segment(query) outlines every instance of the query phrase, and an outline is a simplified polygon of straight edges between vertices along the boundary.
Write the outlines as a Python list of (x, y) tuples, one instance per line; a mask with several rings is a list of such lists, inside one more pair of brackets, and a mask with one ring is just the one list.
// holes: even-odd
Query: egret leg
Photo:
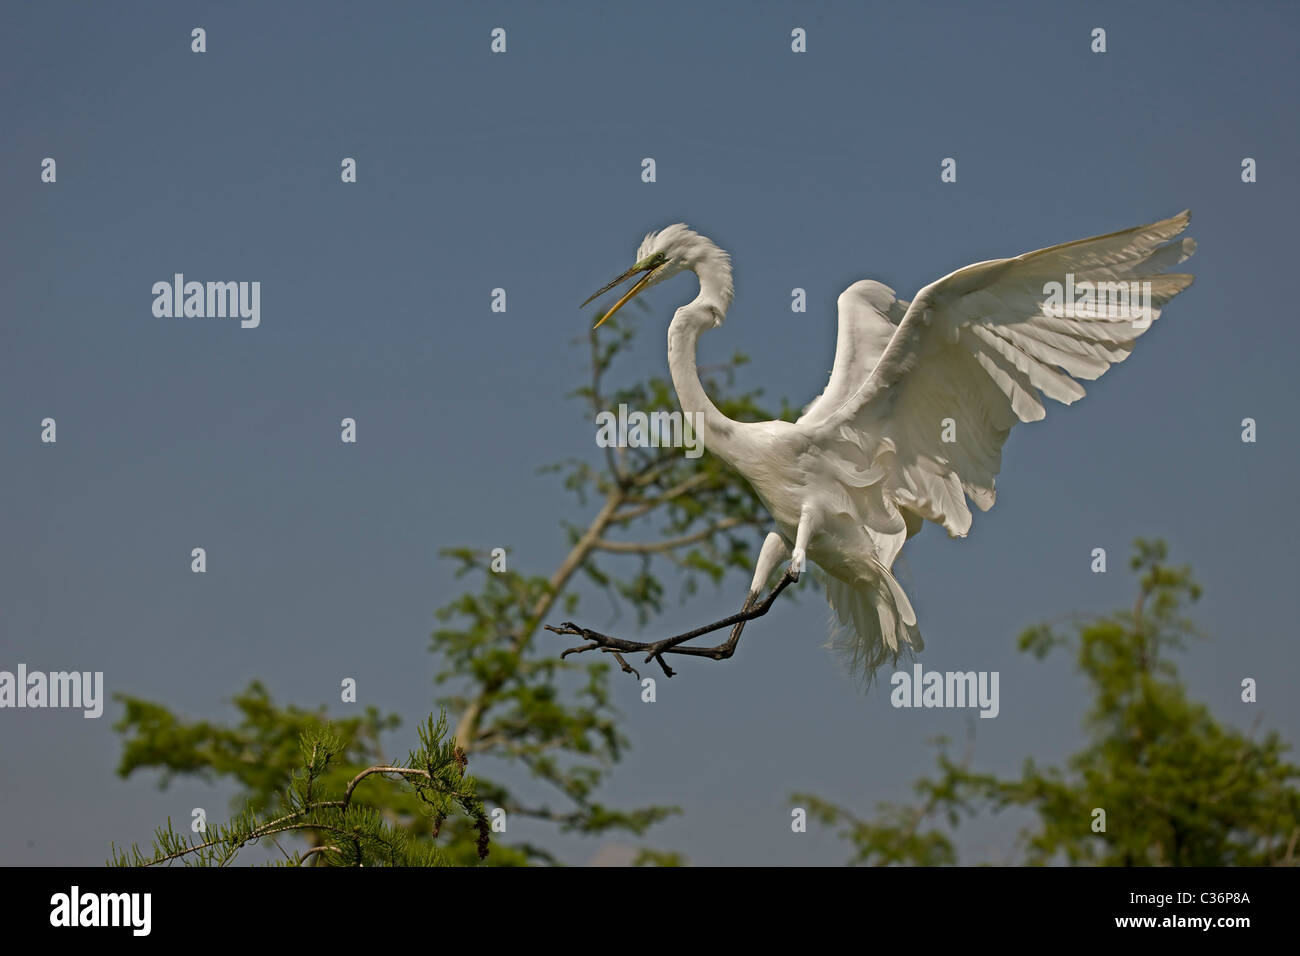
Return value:
[[(714, 623), (653, 643), (630, 641), (605, 635), (566, 621), (559, 627), (547, 625), (546, 629), (558, 634), (579, 636), (591, 642), (583, 646), (566, 649), (561, 656), (598, 649), (615, 655), (624, 671), (640, 675), (623, 660), (621, 653), (645, 653), (647, 662), (653, 660), (660, 664), (666, 675), (670, 677), (675, 673), (667, 664), (662, 655), (666, 653), (674, 653), (720, 660), (732, 657), (744, 623), (766, 614), (782, 591), (800, 576), (788, 569), (763, 600), (755, 603), (756, 594), (751, 596), (743, 610)], [(734, 629), (728, 641), (715, 647), (706, 648), (677, 646), (692, 639), (734, 625)]]
[[(776, 532), (770, 532), (766, 537), (762, 546), (747, 598), (741, 610), (742, 615), (752, 611), (758, 602), (764, 586), (776, 566), (791, 552), (784, 538)], [(713, 648), (696, 648), (675, 650), (674, 652), (695, 656), (705, 656), (718, 660), (730, 658), (750, 617), (745, 617), (736, 622), (728, 639), (725, 643)], [(655, 643), (663, 652), (675, 648), (690, 637), (678, 636)], [(795, 569), (794, 580), (798, 580), (798, 573)], [(646, 657), (647, 662), (655, 655), (651, 654)]]
[[(580, 636), (591, 642), (583, 646), (566, 649), (561, 656), (597, 649), (613, 655), (625, 672), (641, 675), (622, 658), (623, 653), (646, 653), (645, 662), (656, 661), (670, 678), (674, 673), (661, 655), (671, 653), (721, 660), (732, 657), (747, 622), (766, 613), (784, 588), (798, 580), (801, 568), (791, 567), (767, 596), (760, 601), (763, 588), (772, 572), (790, 552), (787, 541), (775, 531), (766, 536), (760, 552), (750, 590), (741, 611), (717, 622), (656, 642), (638, 642), (610, 637), (566, 621), (559, 628), (547, 625), (546, 629), (560, 634)], [(681, 647), (685, 642), (729, 626), (733, 629), (727, 641), (714, 647)], [(801, 520), (800, 531), (805, 544), (809, 533), (807, 520)]]
[(806, 549), (812, 535), (820, 523), (814, 509), (806, 503), (801, 512), (800, 520), (796, 532), (796, 539), (792, 553), (790, 569), (796, 576), (802, 572), (806, 563)]

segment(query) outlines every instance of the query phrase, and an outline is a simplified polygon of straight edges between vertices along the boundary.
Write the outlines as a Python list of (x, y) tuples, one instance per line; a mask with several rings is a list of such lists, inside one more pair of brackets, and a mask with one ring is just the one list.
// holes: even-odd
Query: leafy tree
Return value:
[[(563, 524), (569, 551), (550, 575), (493, 569), (489, 557), (467, 548), (447, 550), (457, 576), (482, 575), (478, 584), (440, 608), (431, 647), (439, 664), (437, 704), (455, 717), (454, 741), (466, 760), (492, 756), (524, 768), (551, 800), (531, 798), (498, 780), (478, 778), (477, 793), (484, 802), (513, 816), (548, 821), (561, 831), (588, 834), (620, 832), (641, 836), (674, 807), (614, 808), (598, 800), (599, 786), (627, 748), (608, 692), (612, 669), (605, 658), (560, 658), (561, 640), (541, 630), (549, 614), (575, 614), (580, 581), (594, 585), (619, 608), (630, 609), (642, 626), (664, 608), (663, 573), (676, 568), (683, 597), (695, 593), (702, 582), (720, 582), (730, 567), (748, 571), (767, 516), (747, 485), (712, 455), (687, 460), (679, 448), (605, 448), (595, 461), (580, 456), (545, 468), (594, 515), (585, 525)], [(300, 738), (315, 738), (325, 723), (325, 712), (276, 705), (261, 682), (254, 682), (233, 700), (241, 718), (233, 726), (186, 720), (162, 704), (119, 695), (126, 709), (116, 728), (127, 737), (118, 773), (159, 770), (161, 787), (178, 775), (238, 783), (237, 805), (243, 814), (263, 814), (276, 804), (297, 763)], [(648, 412), (678, 410), (670, 381), (659, 376), (610, 392), (602, 385), (611, 367), (635, 340), (632, 325), (614, 320), (587, 337), (591, 380), (573, 393), (592, 415), (622, 405)], [(333, 722), (337, 748), (319, 776), (319, 786), (335, 792), (364, 767), (386, 764), (380, 737), (400, 724), (399, 717), (370, 708), (363, 715)], [(404, 832), (411, 853), (432, 843), (419, 789), (382, 777), (352, 799), (395, 832)], [(734, 374), (746, 359), (737, 353), (729, 362), (700, 370), (721, 411), (737, 419), (772, 418), (758, 406), (758, 392), (734, 393)], [(478, 860), (478, 823), (472, 814), (451, 816), (442, 831), (442, 857), (469, 865)], [(558, 863), (543, 846), (494, 841), (489, 864)], [(333, 840), (316, 829), (293, 831), (315, 849)], [(679, 856), (646, 850), (640, 862), (680, 863)]]
[[(850, 864), (950, 864), (958, 861), (949, 830), (980, 811), (1021, 808), (1035, 814), (1037, 823), (1023, 832), (1024, 862), (1120, 866), (1296, 865), (1300, 858), (1300, 768), (1282, 759), (1289, 747), (1274, 731), (1259, 740), (1217, 722), (1205, 706), (1188, 698), (1172, 656), (1199, 632), (1184, 614), (1201, 593), (1188, 568), (1167, 565), (1165, 544), (1138, 539), (1131, 567), (1139, 576), (1138, 597), (1132, 609), (1076, 621), (1065, 636), (1048, 623), (1032, 627), (1021, 635), (1018, 646), (1040, 658), (1057, 649), (1073, 650), (1077, 666), (1091, 686), (1093, 701), (1085, 721), (1090, 743), (1058, 769), (1027, 760), (1019, 778), (1005, 779), (970, 771), (970, 753), (955, 761), (941, 741), (937, 774), (916, 781), (917, 806), (882, 804), (875, 819), (860, 819), (849, 810), (807, 794), (793, 796), (821, 824), (837, 828), (853, 849)], [(1105, 831), (1094, 831), (1095, 808), (1105, 810)]]
[(191, 866), (227, 866), (242, 849), (265, 838), (277, 843), (277, 834), (311, 834), (315, 844), (304, 853), (284, 853), (284, 865), (301, 866), (309, 859), (340, 866), (452, 866), (428, 839), (413, 840), (408, 828), (393, 825), (380, 811), (355, 798), (358, 788), (369, 779), (398, 778), (431, 822), (431, 836), (436, 839), (444, 822), (459, 809), (471, 822), (478, 835), (476, 850), (480, 859), (488, 856), (490, 825), (485, 808), (475, 795), (473, 778), (467, 777), (465, 753), (446, 739), (447, 725), (444, 713), (435, 724), (431, 717), (419, 731), (421, 746), (402, 764), (369, 767), (358, 772), (328, 800), (331, 764), (344, 748), (341, 740), (326, 727), (315, 727), (304, 733), (301, 743), (303, 766), (292, 777), (277, 815), (267, 820), (250, 803), (231, 823), (202, 831), (200, 836), (191, 840), (173, 830), (170, 820), (156, 831), (152, 854), (145, 854), (135, 845), (125, 852), (113, 847), (112, 866), (155, 866), (181, 862)]

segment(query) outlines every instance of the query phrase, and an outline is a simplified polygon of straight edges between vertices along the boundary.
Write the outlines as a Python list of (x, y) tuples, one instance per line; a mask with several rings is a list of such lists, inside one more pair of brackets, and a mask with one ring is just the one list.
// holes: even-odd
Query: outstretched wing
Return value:
[(905, 314), (907, 303), (897, 300), (892, 289), (874, 280), (862, 280), (849, 286), (838, 298), (838, 330), (834, 364), (827, 388), (802, 411), (798, 423), (812, 423), (823, 419), (837, 409), (860, 389), (877, 364)]
[[(966, 497), (984, 511), (993, 505), (1003, 443), (1014, 423), (1044, 418), (1043, 394), (1069, 405), (1086, 393), (1075, 379), (1095, 379), (1129, 354), (1135, 341), (1160, 314), (1160, 307), (1193, 282), (1191, 275), (1162, 272), (1193, 254), (1194, 240), (1170, 241), (1185, 229), (1190, 216), (1186, 213), (1145, 226), (968, 266), (924, 287), (908, 308), (874, 366), (842, 400), (832, 402), (831, 393), (853, 378), (847, 368), (800, 420), (823, 448), (834, 449), (864, 473), (883, 474), (879, 488), (887, 502), (942, 525), (953, 536), (966, 535), (972, 520)], [(1149, 312), (1115, 307), (1122, 290), (1128, 303), (1135, 291), (1141, 304), (1149, 292)], [(873, 339), (864, 333), (850, 342), (858, 354), (867, 355)], [(845, 320), (841, 311), (840, 342), (845, 341)]]

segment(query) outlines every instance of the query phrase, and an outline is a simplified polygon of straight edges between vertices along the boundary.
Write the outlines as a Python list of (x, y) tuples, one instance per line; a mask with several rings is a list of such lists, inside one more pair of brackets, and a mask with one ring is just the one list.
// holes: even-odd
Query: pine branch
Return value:
[(406, 784), (429, 813), (435, 835), (453, 811), (466, 815), (479, 831), (478, 852), (480, 859), (487, 857), (490, 827), (485, 809), (476, 795), (473, 779), (466, 774), (467, 760), (462, 750), (448, 740), (445, 713), (435, 722), (431, 716), (419, 730), (421, 747), (411, 752), (406, 764), (375, 765), (362, 770), (350, 780), (339, 799), (318, 799), (315, 795), (330, 764), (344, 748), (342, 742), (327, 728), (303, 735), (301, 745), (305, 764), (294, 776), (282, 798), (285, 812), (267, 821), (249, 809), (216, 831), (215, 836), (194, 844), (173, 830), (171, 821), (156, 831), (152, 854), (146, 855), (134, 844), (126, 852), (113, 847), (110, 866), (158, 866), (182, 860), (188, 865), (224, 867), (232, 863), (244, 848), (280, 833), (306, 833), (330, 839), (285, 861), (298, 867), (309, 859), (318, 864), (363, 866), (384, 865), (410, 866), (448, 865), (432, 847), (412, 845), (409, 833), (388, 823), (375, 809), (353, 803), (358, 788), (370, 775), (395, 775)]

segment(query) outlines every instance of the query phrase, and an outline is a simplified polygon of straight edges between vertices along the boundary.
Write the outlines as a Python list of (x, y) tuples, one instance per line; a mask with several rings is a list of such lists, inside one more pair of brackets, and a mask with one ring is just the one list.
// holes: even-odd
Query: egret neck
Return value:
[(704, 423), (701, 437), (706, 447), (718, 453), (727, 461), (726, 444), (733, 432), (734, 423), (720, 412), (707, 395), (699, 379), (696, 358), (698, 339), (702, 331), (721, 325), (734, 294), (729, 265), (724, 254), (718, 249), (718, 255), (706, 255), (688, 266), (700, 281), (700, 293), (691, 303), (678, 309), (668, 329), (668, 358), (671, 376), (683, 411), (691, 415), (692, 420)]

